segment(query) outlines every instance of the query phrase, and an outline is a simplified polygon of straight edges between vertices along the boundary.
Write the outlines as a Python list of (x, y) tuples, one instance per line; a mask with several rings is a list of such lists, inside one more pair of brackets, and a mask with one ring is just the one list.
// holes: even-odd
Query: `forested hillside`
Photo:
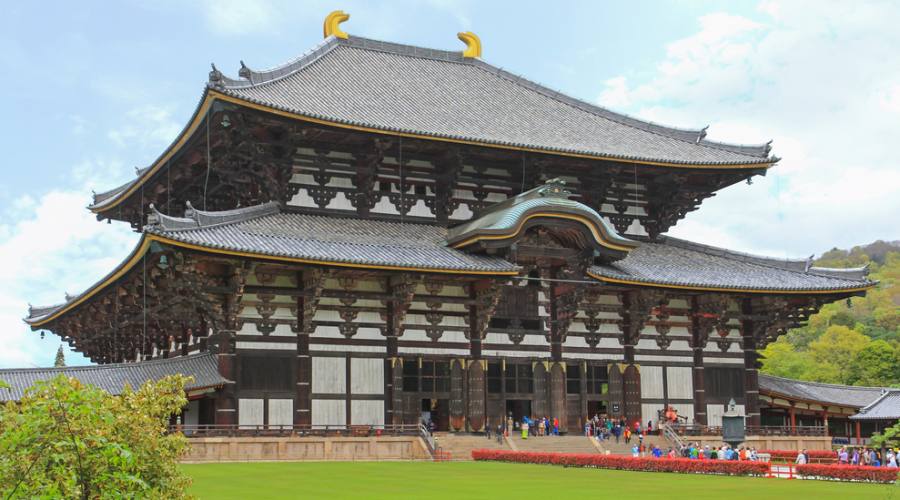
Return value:
[(900, 386), (900, 242), (878, 242), (848, 250), (832, 249), (815, 261), (817, 266), (834, 267), (855, 267), (870, 264), (870, 278), (881, 282), (865, 296), (824, 306), (819, 313), (811, 317), (807, 326), (792, 330), (762, 351), (762, 372), (774, 375), (804, 380), (853, 385), (882, 386)]

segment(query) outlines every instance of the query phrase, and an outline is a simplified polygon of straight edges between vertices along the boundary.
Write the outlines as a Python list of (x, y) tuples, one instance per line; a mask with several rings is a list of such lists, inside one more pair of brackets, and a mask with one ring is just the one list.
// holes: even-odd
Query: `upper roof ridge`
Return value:
[(340, 44), (345, 41), (332, 35), (317, 44), (291, 61), (265, 70), (254, 70), (247, 66), (242, 59), (240, 63), (240, 68), (237, 79), (226, 76), (213, 65), (209, 76), (208, 87), (223, 90), (229, 88), (240, 88), (251, 87), (280, 79), (293, 74), (304, 67), (314, 62)]
[(164, 231), (172, 231), (189, 230), (246, 221), (255, 218), (280, 212), (280, 204), (274, 201), (252, 206), (220, 211), (203, 211), (196, 209), (187, 200), (185, 213), (182, 218), (164, 214), (157, 209), (154, 204), (150, 204), (151, 213), (147, 217), (147, 228), (159, 228)]
[(475, 66), (518, 85), (581, 110), (624, 125), (697, 145), (760, 158), (768, 158), (772, 140), (764, 144), (732, 144), (706, 140), (708, 126), (701, 128), (679, 128), (643, 119), (606, 108), (549, 88), (520, 75), (508, 71), (478, 58), (466, 58), (461, 51), (452, 51), (377, 40), (356, 36), (341, 39), (332, 35), (290, 62), (267, 70), (258, 71), (250, 69), (242, 60), (238, 79), (227, 77), (214, 66), (210, 74), (208, 86), (220, 90), (249, 88), (279, 80), (300, 71), (337, 47), (342, 46), (365, 50), (383, 52), (401, 56), (413, 57)]

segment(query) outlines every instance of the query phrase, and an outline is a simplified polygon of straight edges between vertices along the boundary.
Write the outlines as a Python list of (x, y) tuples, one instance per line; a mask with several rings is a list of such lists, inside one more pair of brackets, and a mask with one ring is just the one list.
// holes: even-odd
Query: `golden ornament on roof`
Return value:
[(481, 42), (478, 36), (471, 32), (461, 32), (456, 36), (467, 45), (466, 49), (463, 52), (463, 56), (467, 58), (480, 58), (482, 54), (482, 47)]
[(340, 10), (335, 10), (326, 16), (323, 27), (324, 38), (327, 38), (333, 35), (338, 38), (347, 39), (349, 34), (340, 29), (339, 25), (349, 19), (350, 15)]

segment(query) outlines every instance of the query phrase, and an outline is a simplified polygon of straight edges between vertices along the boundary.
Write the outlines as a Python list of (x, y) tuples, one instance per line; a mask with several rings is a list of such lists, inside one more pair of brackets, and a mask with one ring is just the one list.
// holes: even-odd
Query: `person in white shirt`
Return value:
[(807, 463), (806, 452), (805, 450), (802, 450), (797, 456), (795, 463), (799, 465), (803, 465)]

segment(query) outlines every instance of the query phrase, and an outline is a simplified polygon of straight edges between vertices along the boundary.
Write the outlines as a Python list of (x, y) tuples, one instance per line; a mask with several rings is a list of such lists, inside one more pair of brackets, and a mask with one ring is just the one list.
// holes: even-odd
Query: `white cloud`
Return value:
[[(53, 335), (41, 341), (37, 332), (31, 332), (21, 319), (26, 315), (29, 300), (33, 305), (47, 305), (62, 302), (64, 292), (79, 293), (110, 271), (127, 253), (136, 241), (136, 235), (122, 224), (110, 225), (98, 223), (95, 217), (84, 208), (89, 192), (74, 191), (51, 191), (36, 199), (26, 196), (21, 197), (10, 208), (4, 219), (17, 221), (0, 226), (0, 283), (5, 284), (0, 290), (0, 341), (5, 346), (0, 351), (0, 367), (23, 366), (51, 363), (59, 340)], [(77, 361), (78, 355), (68, 355), (69, 362)]]
[(264, 32), (272, 32), (276, 30), (281, 19), (274, 3), (266, 0), (217, 0), (204, 2), (202, 8), (210, 28), (215, 32), (226, 35), (243, 35)]
[(142, 148), (151, 148), (155, 150), (168, 145), (175, 138), (182, 128), (181, 124), (173, 119), (171, 108), (152, 105), (144, 105), (127, 112), (125, 124), (108, 132), (106, 136), (121, 148), (138, 146)]
[(803, 256), (837, 246), (846, 247), (882, 238), (896, 239), (900, 235), (896, 217), (900, 212), (900, 161), (895, 154), (900, 106), (900, 70), (895, 50), (900, 44), (900, 5), (887, 3), (765, 2), (760, 4), (761, 21), (722, 13), (701, 16), (697, 33), (668, 44), (666, 55), (649, 79), (631, 84), (623, 77), (608, 79), (598, 101), (651, 120), (685, 126), (703, 126), (709, 119), (711, 139), (758, 144), (774, 138), (774, 152), (785, 159), (763, 178), (757, 178), (752, 186), (738, 185), (723, 190), (671, 230), (674, 235), (750, 251)]

